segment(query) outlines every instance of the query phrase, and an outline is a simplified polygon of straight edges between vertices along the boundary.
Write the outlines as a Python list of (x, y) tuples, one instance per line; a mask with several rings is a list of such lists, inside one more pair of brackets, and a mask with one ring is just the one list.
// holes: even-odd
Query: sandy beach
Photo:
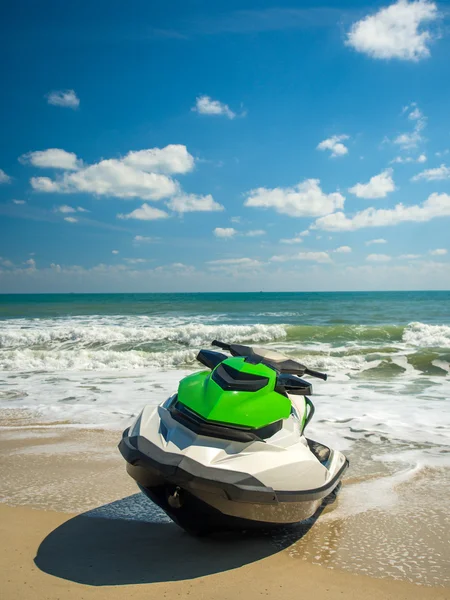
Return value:
[[(361, 598), (362, 590), (367, 599), (450, 599), (450, 588), (394, 580), (388, 569), (379, 568), (382, 561), (374, 543), (365, 567), (371, 575), (379, 569), (377, 578), (336, 568), (333, 555), (347, 552), (345, 539), (356, 535), (359, 526), (370, 527), (372, 536), (376, 530), (374, 518), (360, 524), (328, 519), (325, 513), (312, 528), (284, 535), (261, 534), (222, 536), (211, 539), (194, 539), (171, 523), (137, 491), (132, 481), (126, 476), (122, 462), (115, 448), (117, 432), (84, 429), (78, 430), (64, 424), (36, 427), (24, 425), (23, 415), (11, 415), (3, 423), (0, 439), (1, 493), (4, 505), (0, 506), (2, 594), (4, 599), (119, 598), (196, 598), (232, 599), (244, 593), (249, 597), (272, 596), (282, 599), (299, 598), (299, 593), (317, 598)], [(442, 543), (442, 570), (448, 563), (448, 543), (446, 538)], [(319, 545), (321, 549), (321, 565), (311, 563)], [(361, 546), (366, 545), (367, 531), (361, 535)], [(425, 567), (432, 571), (432, 561)]]

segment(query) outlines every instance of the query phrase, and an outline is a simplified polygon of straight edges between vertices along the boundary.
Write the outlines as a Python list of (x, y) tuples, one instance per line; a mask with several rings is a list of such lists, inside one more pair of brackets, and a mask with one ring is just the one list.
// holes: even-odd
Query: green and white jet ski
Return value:
[(281, 353), (270, 350), (214, 341), (212, 345), (230, 352), (231, 356), (211, 350), (201, 350), (196, 358), (208, 369), (188, 376), (180, 381), (177, 393), (159, 406), (146, 406), (129, 428), (124, 431), (119, 448), (127, 463), (127, 472), (138, 484), (143, 493), (164, 510), (172, 520), (191, 533), (202, 534), (219, 530), (293, 524), (313, 516), (321, 507), (334, 499), (349, 461), (344, 455), (306, 437), (304, 432), (314, 413), (314, 407), (308, 396), (312, 393), (312, 385), (298, 376), (314, 376), (326, 380), (326, 375), (311, 370)]

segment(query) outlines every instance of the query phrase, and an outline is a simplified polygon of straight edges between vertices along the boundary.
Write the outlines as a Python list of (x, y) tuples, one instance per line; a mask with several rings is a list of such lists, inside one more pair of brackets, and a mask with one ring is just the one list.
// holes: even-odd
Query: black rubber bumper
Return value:
[(165, 451), (153, 444), (146, 438), (142, 436), (129, 437), (129, 428), (123, 432), (122, 439), (118, 447), (126, 462), (131, 465), (146, 468), (157, 474), (168, 483), (192, 491), (201, 490), (219, 494), (233, 501), (260, 504), (278, 504), (288, 502), (306, 502), (320, 500), (329, 495), (338, 484), (348, 466), (347, 459), (335, 476), (325, 485), (311, 490), (289, 491), (275, 490), (266, 486), (256, 478), (247, 474), (204, 466), (185, 456)]

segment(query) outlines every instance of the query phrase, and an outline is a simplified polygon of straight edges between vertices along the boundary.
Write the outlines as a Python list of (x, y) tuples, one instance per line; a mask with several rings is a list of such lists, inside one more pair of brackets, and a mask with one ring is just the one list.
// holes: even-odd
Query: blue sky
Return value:
[(0, 61), (5, 85), (1, 96), (0, 201), (0, 288), (1, 292), (204, 291), (409, 289), (448, 289), (450, 285), (450, 116), (450, 41), (448, 5), (425, 0), (365, 3), (348, 0), (321, 6), (315, 2), (209, 2), (117, 1), (39, 2), (20, 1), (2, 6)]

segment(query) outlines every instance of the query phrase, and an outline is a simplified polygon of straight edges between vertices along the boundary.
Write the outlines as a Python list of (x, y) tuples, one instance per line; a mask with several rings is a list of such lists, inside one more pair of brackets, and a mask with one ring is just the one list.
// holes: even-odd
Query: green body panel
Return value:
[(180, 381), (177, 400), (202, 417), (211, 421), (253, 428), (259, 428), (290, 416), (291, 404), (290, 399), (274, 391), (277, 375), (275, 371), (266, 365), (246, 363), (243, 357), (233, 357), (225, 360), (224, 363), (237, 370), (269, 378), (268, 384), (262, 389), (254, 392), (224, 390), (212, 379), (210, 371), (204, 371), (189, 376)]

